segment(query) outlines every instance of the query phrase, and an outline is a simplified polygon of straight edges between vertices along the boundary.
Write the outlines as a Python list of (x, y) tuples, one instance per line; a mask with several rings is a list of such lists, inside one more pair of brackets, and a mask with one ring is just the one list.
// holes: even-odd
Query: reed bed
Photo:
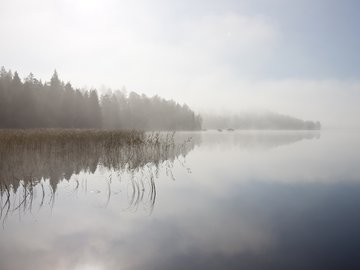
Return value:
[(150, 142), (145, 139), (145, 132), (134, 130), (94, 130), (72, 129), (45, 129), (23, 130), (13, 130), (0, 130), (0, 147), (12, 146), (16, 145), (21, 146), (27, 146), (31, 145), (34, 147), (44, 144), (52, 144), (65, 145), (71, 142), (84, 144), (89, 143), (100, 143), (104, 146), (110, 148), (114, 146), (129, 145), (138, 145), (148, 143)]
[[(0, 219), (20, 207), (31, 210), (33, 192), (36, 188), (44, 195), (50, 191), (50, 199), (54, 198), (58, 184), (62, 181), (69, 181), (73, 176), (82, 172), (94, 173), (99, 166), (111, 171), (116, 171), (119, 175), (123, 173), (139, 174), (143, 176), (131, 184), (134, 188), (134, 194), (143, 194), (143, 189), (138, 189), (144, 185), (150, 188), (150, 205), (155, 203), (156, 192), (153, 172), (149, 173), (148, 167), (155, 168), (155, 172), (160, 166), (164, 165), (167, 171), (171, 169), (173, 161), (181, 155), (185, 156), (194, 146), (188, 141), (181, 143), (175, 143), (174, 133), (146, 133), (141, 131), (79, 130), (49, 129), (40, 129), (36, 130), (0, 130)], [(16, 197), (20, 197), (20, 203), (10, 206), (10, 202)], [(129, 201), (138, 203), (143, 195)], [(44, 204), (41, 199), (40, 205)]]

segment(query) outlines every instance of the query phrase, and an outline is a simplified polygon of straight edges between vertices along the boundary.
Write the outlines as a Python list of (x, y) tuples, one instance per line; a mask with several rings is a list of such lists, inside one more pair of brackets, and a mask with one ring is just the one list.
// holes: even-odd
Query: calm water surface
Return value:
[(165, 153), (149, 149), (134, 150), (126, 149), (121, 153), (100, 152), (94, 149), (66, 154), (52, 150), (34, 150), (2, 157), (0, 162), (2, 187), (1, 196), (0, 270), (65, 269), (88, 270), (115, 269), (155, 269), (360, 269), (360, 133), (352, 131), (293, 132), (227, 132), (208, 131), (200, 133), (179, 133), (175, 136), (179, 146)]

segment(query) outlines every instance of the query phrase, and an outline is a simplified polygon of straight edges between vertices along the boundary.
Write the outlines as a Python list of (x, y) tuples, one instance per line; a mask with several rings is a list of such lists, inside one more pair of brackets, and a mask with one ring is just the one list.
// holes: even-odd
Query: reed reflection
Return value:
[(103, 185), (107, 186), (108, 192), (107, 204), (111, 196), (112, 178), (126, 174), (130, 175), (129, 182), (130, 189), (129, 193), (129, 203), (134, 209), (142, 200), (147, 200), (151, 212), (155, 203), (156, 195), (155, 179), (162, 168), (170, 175), (173, 162), (181, 156), (185, 157), (194, 147), (194, 141), (189, 137), (181, 142), (174, 141), (174, 133), (146, 133), (135, 131), (88, 131), (36, 130), (34, 131), (0, 131), (0, 203), (1, 207), (0, 218), (5, 220), (8, 214), (17, 210), (24, 212), (31, 211), (35, 207), (34, 202), (39, 207), (46, 205), (54, 206), (55, 194), (60, 183), (64, 181), (74, 181), (74, 189), (79, 188), (79, 180), (73, 176), (83, 173), (93, 174), (99, 168), (112, 172), (104, 181)]

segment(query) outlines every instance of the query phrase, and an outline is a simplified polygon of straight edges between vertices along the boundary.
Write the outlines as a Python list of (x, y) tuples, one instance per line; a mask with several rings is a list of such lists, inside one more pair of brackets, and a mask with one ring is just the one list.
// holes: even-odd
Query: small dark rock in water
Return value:
[(222, 132), (222, 129), (217, 129), (217, 131)]

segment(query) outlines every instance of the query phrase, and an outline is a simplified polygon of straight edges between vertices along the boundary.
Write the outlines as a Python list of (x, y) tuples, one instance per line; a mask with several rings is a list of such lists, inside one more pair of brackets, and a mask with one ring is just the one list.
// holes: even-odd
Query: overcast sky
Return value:
[(47, 81), (55, 68), (63, 81), (71, 81), (75, 87), (95, 87), (99, 89), (102, 85), (115, 89), (125, 85), (127, 89), (150, 95), (158, 94), (164, 97), (187, 103), (197, 111), (238, 112), (253, 110), (268, 110), (313, 120), (319, 120), (328, 126), (360, 126), (360, 1), (354, 0), (186, 0), (179, 1), (163, 0), (109, 0), (21, 0), (0, 0), (0, 65), (18, 71), (23, 78), (31, 72), (37, 77)]

